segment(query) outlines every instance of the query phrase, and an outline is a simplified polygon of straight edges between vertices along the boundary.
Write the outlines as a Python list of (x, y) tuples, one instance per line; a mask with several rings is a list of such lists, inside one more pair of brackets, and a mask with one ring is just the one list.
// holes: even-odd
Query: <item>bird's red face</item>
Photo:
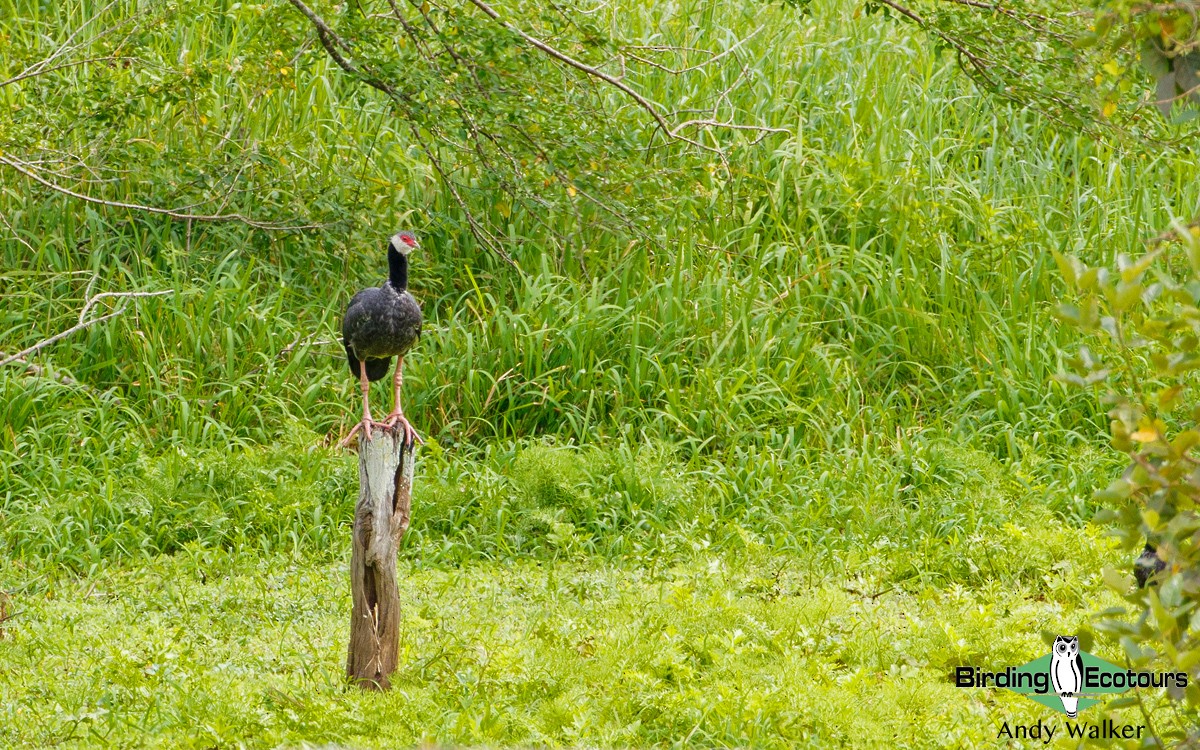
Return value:
[(420, 245), (415, 236), (412, 232), (403, 231), (394, 235), (390, 241), (393, 247), (400, 253), (406, 255), (414, 249), (419, 249)]

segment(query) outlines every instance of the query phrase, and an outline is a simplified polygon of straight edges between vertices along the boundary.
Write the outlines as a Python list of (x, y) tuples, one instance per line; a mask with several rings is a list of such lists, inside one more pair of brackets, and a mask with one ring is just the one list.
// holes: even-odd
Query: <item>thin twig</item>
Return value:
[(55, 66), (30, 72), (26, 72), (9, 79), (0, 82), (0, 88), (31, 78), (64, 69), (96, 62), (123, 60), (131, 59), (113, 55), (62, 63)]
[[(126, 310), (129, 299), (135, 298), (166, 295), (175, 293), (174, 289), (155, 292), (139, 292), (105, 293), (88, 298), (80, 314), (78, 323), (71, 328), (40, 341), (27, 348), (0, 360), (0, 366), (4, 366), (17, 361), (24, 361), (27, 356), (47, 346), (88, 327), (111, 319), (120, 315)], [(96, 300), (104, 297), (117, 298), (122, 300), (115, 310), (103, 316), (84, 321), (84, 316), (94, 304)]]
[[(17, 76), (17, 80), (30, 76), (26, 74), (36, 75), (59, 58), (81, 47), (83, 43), (72, 46), (73, 40), (90, 25), (117, 4), (120, 0), (112, 0), (108, 4), (99, 10), (75, 29), (61, 45), (47, 57), (27, 67)], [(114, 30), (132, 22), (135, 19), (131, 17), (88, 38), (84, 43), (90, 43), (110, 33)]]
[(290, 2), (316, 26), (319, 32), (324, 34), (335, 44), (348, 52), (352, 51), (348, 44), (341, 39), (328, 25), (327, 23), (301, 0), (290, 0)]
[(3, 222), (15, 239), (27, 248), (32, 253), (36, 252), (32, 245), (19, 234), (15, 228), (3, 213), (0, 213), (0, 222)]
[(905, 6), (891, 0), (879, 0), (880, 3), (889, 7), (920, 26), (936, 35), (952, 47), (968, 60), (980, 75), (986, 80), (991, 80), (988, 70), (988, 66), (985, 61), (970, 51), (963, 43), (929, 23), (922, 17), (914, 11)]
[(630, 86), (615, 77), (575, 59), (545, 42), (527, 33), (505, 20), (490, 6), (482, 0), (468, 0), (491, 18), (538, 49), (555, 59), (612, 85), (630, 97), (649, 114), (668, 137), (688, 143), (703, 150), (712, 151), (711, 147), (681, 134), (673, 128), (656, 106)]
[[(1146, 244), (1151, 247), (1171, 241), (1185, 241), (1192, 242), (1196, 241), (1196, 236), (1191, 235), (1192, 230), (1200, 229), (1200, 217), (1185, 225), (1179, 226), (1174, 226), (1147, 240)], [(1185, 237), (1183, 231), (1192, 236)]]
[[(288, 0), (316, 26), (319, 41), (336, 64), (346, 72), (357, 77), (368, 85), (380, 91), (393, 100), (411, 105), (411, 98), (374, 73), (359, 68), (342, 55), (339, 49), (350, 51), (350, 46), (334, 32), (325, 21), (301, 0)], [(450, 191), (453, 198), (463, 211), (472, 234), (478, 241), (513, 267), (519, 270), (519, 266), (471, 212), (439, 160), (421, 134), (417, 124), (409, 122), (410, 131), (442, 181)]]
[(252, 227), (265, 230), (292, 231), (318, 228), (322, 225), (282, 225), (255, 220), (237, 213), (208, 215), (187, 213), (179, 210), (102, 199), (77, 192), (47, 180), (24, 163), (0, 154), (0, 164), (6, 165), (29, 178), (57, 192), (94, 204), (168, 216), (176, 219), (206, 222), (220, 222), (237, 221)]
[(764, 26), (759, 26), (727, 49), (719, 53), (712, 53), (706, 50), (694, 50), (710, 55), (707, 59), (700, 63), (687, 67), (674, 69), (627, 51), (631, 49), (649, 49), (660, 52), (684, 50), (688, 48), (630, 46), (625, 48), (627, 54), (633, 59), (650, 66), (664, 71), (672, 75), (680, 75), (706, 67), (735, 52), (743, 45), (763, 30)]
[(104, 316), (76, 325), (69, 329), (37, 343), (0, 361), (0, 366), (7, 365), (15, 361), (23, 359), (27, 356), (78, 331), (113, 318), (123, 313), (126, 308), (124, 303), (112, 312)]
[(121, 299), (151, 297), (162, 296), (175, 293), (173, 289), (153, 292), (104, 292), (89, 298), (79, 314), (78, 322), (83, 323), (86, 315), (97, 301), (104, 298), (117, 298)]
[[(25, 365), (26, 372), (38, 377), (42, 377), (47, 375), (49, 371), (42, 366), (31, 362), (21, 356), (12, 361)], [(64, 373), (58, 372), (53, 372), (54, 379), (66, 385), (78, 386), (82, 384), (74, 378)], [(4, 353), (0, 351), (0, 357), (7, 357)]]
[[(323, 339), (319, 341), (311, 341), (321, 332), (315, 332), (305, 336), (299, 336), (289, 345), (278, 352), (272, 361), (278, 361), (293, 352), (298, 348), (306, 346), (317, 347), (338, 343), (338, 339)], [(267, 364), (263, 363), (253, 368), (246, 373), (247, 376), (252, 375), (264, 369)]]
[(1063, 40), (1068, 39), (1065, 35), (1052, 31), (1047, 28), (1040, 28), (1031, 23), (1028, 19), (1032, 19), (1040, 22), (1046, 26), (1055, 25), (1062, 26), (1057, 20), (1035, 12), (1023, 11), (1019, 13), (1010, 8), (1004, 7), (999, 2), (993, 3), (979, 2), (975, 0), (947, 0), (951, 3), (992, 11), (1006, 16), (1031, 31), (1048, 33), (1058, 39)]

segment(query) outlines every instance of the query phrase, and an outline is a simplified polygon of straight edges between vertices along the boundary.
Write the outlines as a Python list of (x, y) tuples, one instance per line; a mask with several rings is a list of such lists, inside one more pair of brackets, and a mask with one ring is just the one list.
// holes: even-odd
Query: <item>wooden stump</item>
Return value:
[(353, 605), (347, 664), (347, 679), (365, 689), (384, 690), (390, 688), (390, 677), (397, 664), (399, 637), (400, 605), (396, 574), (397, 548), (409, 524), (415, 447), (405, 446), (403, 430), (373, 430), (373, 439), (368, 441), (361, 434), (359, 445), (360, 492), (355, 511), (351, 571)]

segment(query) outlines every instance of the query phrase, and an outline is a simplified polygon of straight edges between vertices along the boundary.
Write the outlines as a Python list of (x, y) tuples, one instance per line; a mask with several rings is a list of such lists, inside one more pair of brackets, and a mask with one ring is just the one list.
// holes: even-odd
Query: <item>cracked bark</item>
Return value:
[(352, 605), (350, 636), (346, 669), (348, 679), (364, 689), (387, 690), (398, 659), (400, 609), (396, 562), (398, 546), (409, 524), (415, 447), (404, 445), (403, 431), (377, 430), (370, 441), (360, 438), (359, 453), (360, 494), (355, 511), (351, 565)]

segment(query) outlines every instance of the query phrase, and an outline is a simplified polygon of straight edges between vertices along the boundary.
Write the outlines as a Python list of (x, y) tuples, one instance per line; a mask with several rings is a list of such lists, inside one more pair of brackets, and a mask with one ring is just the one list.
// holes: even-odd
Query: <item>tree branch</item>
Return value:
[(490, 6), (482, 0), (468, 0), (474, 5), (498, 23), (527, 42), (551, 57), (591, 76), (610, 84), (630, 97), (654, 119), (662, 131), (672, 139), (682, 141), (710, 152), (715, 149), (683, 135), (673, 128), (657, 107), (642, 95), (619, 79), (600, 70), (575, 59), (545, 42), (527, 33), (505, 20)]
[(52, 67), (34, 70), (28, 70), (12, 78), (0, 82), (0, 89), (21, 81), (60, 70), (96, 62), (100, 62), (122, 60), (127, 60), (131, 58), (124, 58), (113, 55), (108, 56), (89, 58), (81, 60), (63, 63)]
[(103, 199), (77, 192), (50, 181), (29, 167), (27, 163), (15, 160), (0, 154), (0, 164), (3, 164), (46, 187), (63, 194), (93, 204), (166, 216), (183, 220), (206, 222), (227, 222), (236, 221), (258, 229), (277, 231), (294, 231), (318, 228), (322, 225), (283, 225), (255, 220), (238, 213), (205, 215), (189, 213), (185, 211)]
[[(23, 357), (17, 357), (11, 361), (25, 366), (26, 372), (38, 377), (46, 376), (48, 373), (47, 369), (37, 364), (30, 362)], [(66, 385), (75, 386), (83, 385), (71, 376), (61, 372), (53, 372), (54, 379)], [(0, 351), (0, 357), (9, 357)], [(5, 359), (6, 363), (10, 359)]]
[[(160, 296), (175, 293), (174, 289), (156, 292), (139, 292), (103, 293), (87, 300), (79, 316), (79, 323), (69, 329), (42, 340), (27, 348), (0, 360), (0, 366), (4, 366), (17, 361), (23, 361), (25, 357), (45, 347), (88, 327), (111, 319), (118, 316), (124, 312), (129, 298)], [(103, 316), (90, 320), (84, 321), (84, 316), (98, 299), (104, 297), (122, 299), (121, 304), (113, 311)]]
[(79, 315), (78, 322), (83, 323), (87, 314), (97, 301), (104, 298), (123, 299), (161, 296), (174, 293), (174, 289), (154, 292), (104, 292), (91, 297), (86, 302)]
[(102, 317), (78, 324), (67, 330), (39, 342), (0, 361), (0, 366), (7, 365), (15, 361), (21, 360), (25, 357), (80, 330), (116, 317), (124, 312), (126, 305), (121, 305), (116, 310)]
[(878, 0), (881, 4), (886, 5), (923, 28), (933, 33), (947, 43), (968, 60), (978, 73), (986, 80), (991, 81), (991, 77), (986, 62), (972, 52), (958, 40), (928, 22), (913, 10), (892, 0)]

